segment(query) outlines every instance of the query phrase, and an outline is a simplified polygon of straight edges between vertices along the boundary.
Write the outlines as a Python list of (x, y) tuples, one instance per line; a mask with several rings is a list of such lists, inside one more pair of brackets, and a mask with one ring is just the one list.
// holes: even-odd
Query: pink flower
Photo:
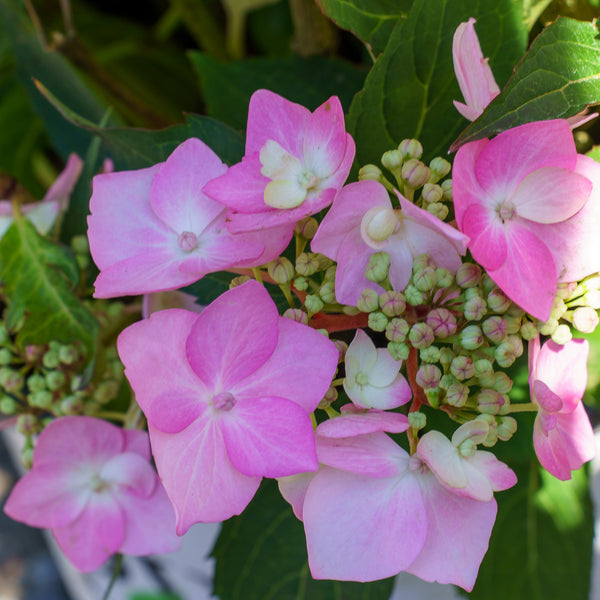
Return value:
[(586, 363), (590, 347), (586, 340), (574, 339), (562, 346), (550, 340), (540, 348), (539, 336), (529, 343), (529, 382), (532, 401), (538, 405), (538, 413), (535, 420), (533, 437), (535, 450), (541, 464), (546, 470), (559, 479), (566, 480), (571, 478), (571, 472), (578, 469), (595, 456), (595, 445), (593, 431), (581, 400), (586, 388), (587, 378), (587, 370)]
[(101, 565), (114, 553), (138, 555), (169, 552), (178, 548), (179, 540), (175, 534), (175, 514), (156, 473), (150, 463), (150, 454), (147, 434), (141, 431), (120, 429), (104, 421), (87, 417), (64, 417), (52, 421), (41, 433), (34, 451), (32, 470), (17, 482), (5, 505), (5, 512), (12, 518), (34, 527), (50, 528), (60, 547), (77, 569), (90, 572)]
[(207, 195), (230, 207), (228, 228), (233, 232), (262, 230), (285, 224), (289, 229), (288, 242), (292, 235), (293, 226), (298, 220), (318, 212), (331, 204), (335, 195), (345, 182), (354, 158), (355, 148), (352, 138), (345, 130), (343, 110), (337, 97), (332, 97), (312, 113), (307, 109), (267, 90), (257, 90), (250, 99), (246, 143), (246, 153), (241, 163), (236, 164), (224, 175), (208, 183), (203, 190)]
[(411, 457), (384, 433), (376, 433), (333, 439), (318, 444), (318, 456), (322, 466), (303, 491), (304, 480), (297, 480), (295, 489), (288, 490), (297, 502), (303, 498), (300, 514), (304, 523), (311, 572), (314, 578), (359, 581), (369, 581), (390, 577), (402, 571), (408, 571), (428, 581), (456, 584), (470, 591), (474, 584), (480, 563), (486, 551), (496, 514), (496, 500), (482, 502), (454, 494), (443, 487), (418, 456)]
[(590, 198), (593, 185), (589, 178), (579, 173), (580, 164), (569, 125), (563, 119), (526, 124), (504, 132), (490, 141), (486, 139), (466, 144), (460, 148), (456, 156), (453, 171), (453, 193), (456, 219), (460, 230), (470, 238), (469, 248), (475, 260), (485, 268), (489, 275), (511, 300), (535, 317), (544, 321), (549, 317), (560, 275), (572, 261), (560, 251), (579, 242), (564, 238), (588, 227), (578, 218), (572, 230), (559, 225), (578, 213)]
[(409, 282), (414, 258), (422, 254), (428, 254), (439, 267), (444, 267), (455, 273), (461, 263), (460, 255), (465, 255), (467, 238), (458, 231), (423, 209), (419, 208), (396, 192), (400, 203), (400, 208), (393, 209), (387, 190), (379, 183), (374, 181), (361, 181), (345, 186), (339, 193), (311, 243), (312, 250), (323, 254), (338, 263), (336, 272), (335, 289), (336, 298), (341, 303), (355, 306), (363, 289), (370, 288), (382, 293), (382, 287), (366, 278), (365, 271), (372, 254), (383, 251), (388, 253), (391, 261), (389, 275), (393, 290), (402, 291)]
[(453, 39), (453, 57), (454, 69), (459, 86), (466, 103), (454, 101), (455, 108), (469, 121), (473, 121), (481, 115), (486, 107), (500, 92), (488, 63), (488, 59), (484, 58), (477, 35), (474, 28), (475, 18), (470, 18), (468, 22), (461, 23), (456, 30)]
[[(41, 235), (45, 235), (50, 231), (61, 211), (65, 211), (68, 206), (70, 196), (82, 170), (83, 162), (77, 155), (71, 154), (64, 169), (41, 201), (24, 204), (20, 207), (23, 214), (34, 226)], [(8, 200), (0, 200), (0, 239), (14, 221), (12, 203)]]
[(258, 283), (250, 281), (225, 293), (198, 314), (176, 309), (155, 313), (148, 319), (130, 326), (118, 338), (118, 349), (137, 400), (147, 417), (153, 452), (159, 473), (177, 513), (177, 530), (181, 535), (195, 522), (220, 521), (242, 512), (257, 490), (262, 477), (279, 477), (318, 469), (313, 429), (309, 416), (329, 388), (337, 365), (338, 351), (334, 343), (309, 327), (279, 316), (276, 307), (266, 290)]
[(95, 177), (90, 207), (92, 215), (88, 217), (90, 248), (94, 259), (101, 271), (95, 283), (95, 297), (110, 297), (170, 290), (191, 284), (209, 273), (240, 265), (249, 266), (271, 260), (271, 245), (276, 243), (278, 255), (282, 231), (273, 231), (272, 241), (258, 240), (256, 234), (237, 236), (230, 235), (225, 225), (227, 208), (200, 192), (207, 181), (226, 172), (227, 168), (210, 148), (194, 137), (177, 147), (166, 162), (145, 169), (104, 174)]

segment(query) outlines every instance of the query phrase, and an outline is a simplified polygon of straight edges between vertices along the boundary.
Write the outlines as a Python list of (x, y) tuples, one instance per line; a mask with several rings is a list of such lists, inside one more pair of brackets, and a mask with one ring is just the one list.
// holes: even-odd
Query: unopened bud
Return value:
[(556, 318), (550, 317), (545, 323), (539, 322), (537, 326), (540, 333), (545, 336), (551, 336), (558, 327), (558, 322)]
[(403, 361), (407, 359), (410, 351), (410, 347), (404, 342), (388, 342), (387, 348), (393, 358), (398, 361)]
[(79, 358), (79, 354), (76, 347), (72, 345), (63, 345), (59, 350), (59, 360), (62, 364), (67, 365), (71, 365), (77, 362)]
[(474, 296), (465, 302), (463, 306), (463, 313), (466, 320), (473, 321), (477, 321), (483, 318), (487, 312), (487, 306), (485, 300), (479, 296)]
[(507, 334), (515, 334), (519, 332), (521, 327), (522, 320), (522, 316), (510, 316), (507, 311), (503, 317), (505, 320), (507, 328)]
[(451, 374), (450, 373), (446, 373), (441, 378), (439, 386), (443, 389), (447, 390), (451, 387), (450, 386), (456, 383), (457, 383), (457, 381), (455, 377)]
[(447, 179), (440, 184), (444, 193), (444, 200), (449, 201), (447, 202), (452, 202), (453, 198), (453, 188), (452, 181), (451, 179)]
[(507, 337), (507, 341), (512, 344), (514, 351), (516, 357), (520, 357), (523, 353), (524, 350), (523, 341), (521, 337), (517, 335), (512, 334)]
[(425, 348), (429, 346), (433, 343), (435, 337), (432, 328), (424, 322), (414, 324), (410, 330), (408, 337), (409, 341), (414, 348), (419, 349)]
[(451, 165), (448, 161), (441, 157), (436, 157), (432, 159), (429, 165), (432, 173), (430, 181), (436, 182), (442, 179), (449, 173), (451, 169)]
[(107, 380), (101, 382), (94, 391), (92, 397), (94, 401), (100, 404), (106, 404), (112, 400), (117, 396), (119, 388), (118, 382), (114, 380)]
[(244, 275), (234, 277), (230, 282), (229, 285), (229, 289), (232, 289), (241, 285), (251, 280), (252, 278), (248, 276)]
[(488, 376), (493, 373), (493, 366), (491, 362), (487, 359), (479, 359), (474, 362), (475, 374), (476, 378)]
[(339, 355), (338, 356), (338, 363), (340, 363), (344, 361), (345, 360), (345, 356), (348, 348), (348, 344), (345, 342), (341, 340), (333, 340), (333, 341), (335, 345), (338, 350)]
[(421, 194), (421, 196), (425, 202), (430, 203), (439, 203), (443, 196), (443, 191), (441, 186), (431, 183), (426, 183), (423, 187)]
[(52, 392), (45, 390), (40, 391), (28, 394), (27, 399), (30, 406), (46, 410), (51, 408), (54, 400)]
[(599, 323), (599, 318), (597, 312), (592, 308), (587, 306), (583, 306), (575, 309), (572, 316), (573, 325), (575, 329), (583, 333), (591, 333), (595, 330)]
[(87, 236), (83, 235), (75, 235), (71, 240), (70, 244), (72, 249), (75, 254), (85, 254), (89, 253), (89, 245), (88, 241)]
[(410, 325), (404, 319), (398, 318), (392, 318), (387, 325), (385, 330), (385, 334), (387, 339), (392, 342), (404, 342), (408, 333), (410, 329)]
[(465, 405), (467, 401), (469, 394), (469, 388), (465, 385), (459, 382), (455, 382), (450, 385), (447, 390), (446, 395), (446, 402), (450, 405), (459, 408)]
[(415, 271), (412, 277), (413, 285), (422, 292), (428, 292), (434, 289), (437, 283), (437, 277), (435, 268), (431, 267), (425, 267)]
[(45, 377), (48, 390), (53, 391), (60, 389), (64, 385), (66, 381), (66, 377), (62, 372), (58, 371), (49, 371)]
[(447, 369), (451, 363), (455, 356), (455, 355), (451, 348), (447, 347), (441, 347), (440, 350), (440, 362), (445, 369)]
[(369, 288), (365, 288), (361, 293), (357, 302), (357, 308), (362, 312), (370, 313), (376, 311), (379, 307), (379, 298), (377, 292), (374, 290)]
[(429, 168), (423, 163), (415, 158), (411, 158), (402, 165), (402, 178), (410, 188), (416, 189), (424, 185), (429, 179), (431, 173)]
[(492, 388), (501, 394), (508, 394), (513, 386), (513, 382), (507, 374), (503, 372), (497, 372), (495, 375), (495, 380)]
[(471, 288), (477, 286), (480, 282), (482, 273), (481, 269), (478, 265), (471, 263), (463, 263), (458, 269), (455, 276), (456, 283), (462, 288)]
[(390, 256), (385, 252), (378, 252), (371, 255), (364, 275), (371, 281), (378, 283), (384, 281), (388, 276), (390, 264)]
[(367, 164), (360, 168), (358, 175), (359, 181), (370, 180), (381, 181), (383, 175), (381, 169), (375, 165), (371, 164)]
[(300, 309), (290, 308), (284, 312), (282, 316), (289, 319), (302, 324), (307, 325), (308, 323), (308, 315)]
[(406, 307), (406, 301), (403, 294), (401, 292), (393, 291), (385, 291), (379, 298), (379, 306), (384, 314), (389, 317), (395, 317), (404, 314)]
[(319, 291), (319, 295), (325, 304), (333, 304), (336, 302), (335, 293), (335, 285), (333, 281), (325, 281), (321, 287)]
[(313, 217), (306, 217), (297, 222), (295, 227), (294, 232), (298, 235), (308, 240), (312, 240), (318, 228), (319, 224), (317, 220)]
[(375, 331), (381, 332), (385, 331), (388, 324), (388, 319), (381, 311), (378, 311), (369, 313), (368, 322), (368, 327)]
[(429, 364), (433, 364), (439, 362), (441, 354), (440, 349), (436, 346), (432, 346), (419, 350), (419, 355), (421, 362)]
[(13, 358), (12, 352), (9, 349), (5, 348), (0, 348), (0, 365), (8, 365), (12, 362)]
[(319, 312), (323, 309), (324, 305), (323, 301), (317, 296), (312, 294), (308, 294), (305, 298), (304, 303), (306, 309), (309, 314), (313, 315)]
[(435, 308), (437, 309), (430, 310), (426, 318), (426, 322), (432, 329), (435, 336), (442, 339), (453, 335), (457, 332), (457, 324), (454, 315), (448, 310), (444, 308)]
[(554, 342), (560, 345), (564, 345), (572, 339), (572, 333), (568, 325), (564, 324), (559, 324), (555, 331), (552, 333), (551, 338)]
[(294, 278), (293, 286), (299, 291), (303, 291), (307, 290), (309, 286), (309, 281), (304, 277), (300, 276), (295, 279)]
[(453, 284), (454, 280), (454, 275), (447, 269), (441, 267), (436, 269), (437, 283), (437, 287), (441, 289), (449, 288)]
[(268, 273), (275, 283), (282, 285), (289, 283), (294, 277), (295, 271), (294, 266), (288, 258), (284, 257), (279, 257), (267, 264), (267, 269)]
[(404, 291), (404, 295), (407, 303), (413, 306), (417, 306), (421, 305), (425, 303), (426, 299), (425, 293), (421, 291), (411, 284), (409, 284)]
[(501, 343), (507, 336), (507, 325), (505, 319), (497, 315), (485, 320), (482, 324), (482, 329), (485, 336), (494, 343)]
[(428, 388), (424, 389), (424, 393), (428, 403), (434, 408), (439, 408), (439, 399), (441, 394), (441, 390), (438, 386), (433, 388)]
[(413, 159), (417, 159), (421, 157), (423, 153), (423, 148), (421, 143), (416, 139), (405, 139), (400, 142), (398, 149), (405, 158)]
[(0, 412), (6, 415), (12, 415), (16, 413), (17, 409), (17, 403), (12, 397), (4, 395), (0, 400)]
[(512, 417), (508, 416), (504, 416), (499, 418), (499, 422), (497, 426), (497, 434), (498, 438), (502, 441), (508, 441), (514, 434), (517, 430), (517, 421)]
[(404, 159), (403, 153), (396, 149), (387, 151), (382, 155), (381, 160), (382, 165), (388, 169), (393, 172), (395, 170), (401, 167)]
[(313, 253), (309, 253), (303, 252), (297, 257), (296, 262), (295, 269), (298, 274), (304, 276), (308, 276), (312, 275), (318, 271), (320, 266), (318, 257)]
[(454, 358), (450, 366), (450, 370), (453, 375), (460, 381), (468, 379), (474, 376), (475, 370), (474, 364), (473, 360), (469, 357), (461, 355)]
[(511, 366), (516, 359), (515, 350), (512, 344), (508, 341), (500, 343), (495, 349), (494, 352), (494, 357), (499, 366), (503, 368), (507, 368)]
[(600, 309), (600, 290), (592, 290), (582, 295), (582, 300), (586, 306), (588, 306), (596, 310)]
[(507, 311), (511, 304), (511, 300), (505, 295), (503, 291), (496, 287), (489, 292), (487, 296), (487, 303), (490, 311), (496, 313), (501, 314)]
[(484, 389), (479, 392), (476, 397), (477, 400), (478, 410), (482, 413), (493, 415), (498, 414), (506, 402), (504, 398), (500, 393), (492, 389)]
[(338, 393), (335, 387), (331, 386), (327, 391), (325, 395), (318, 405), (318, 408), (323, 409), (328, 408), (332, 403), (336, 401), (338, 397)]
[(38, 423), (37, 418), (33, 415), (29, 413), (19, 415), (16, 424), (16, 430), (20, 433), (25, 436), (29, 436), (35, 433), (38, 429)]
[(442, 376), (440, 369), (436, 366), (431, 364), (426, 364), (419, 367), (416, 376), (416, 382), (422, 389), (436, 388), (438, 385)]
[(537, 328), (534, 322), (527, 320), (522, 323), (520, 330), (520, 334), (523, 339), (527, 341), (533, 340), (538, 334)]
[(563, 299), (558, 296), (554, 298), (553, 304), (551, 310), (550, 316), (558, 320), (564, 315), (567, 310), (567, 306)]
[(426, 427), (426, 416), (424, 413), (417, 411), (413, 411), (408, 414), (408, 419), (411, 429), (416, 432)]
[(474, 350), (478, 348), (483, 344), (484, 340), (482, 332), (479, 326), (475, 325), (469, 325), (462, 330), (459, 335), (460, 341), (461, 346), (467, 350)]

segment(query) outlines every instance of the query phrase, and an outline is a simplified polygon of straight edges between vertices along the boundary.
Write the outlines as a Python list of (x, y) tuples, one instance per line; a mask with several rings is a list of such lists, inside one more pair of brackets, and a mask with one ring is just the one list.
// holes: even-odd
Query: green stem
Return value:
[(283, 284), (279, 285), (279, 287), (283, 293), (286, 299), (286, 300), (291, 308), (295, 308), (295, 304), (293, 296), (291, 292), (290, 285), (290, 283), (286, 283), (288, 284)]
[(256, 281), (262, 284), (263, 284), (262, 276), (261, 271), (259, 267), (253, 267), (252, 270), (253, 275)]
[(538, 406), (534, 403), (520, 403), (518, 404), (511, 404), (509, 413), (524, 412), (538, 412)]

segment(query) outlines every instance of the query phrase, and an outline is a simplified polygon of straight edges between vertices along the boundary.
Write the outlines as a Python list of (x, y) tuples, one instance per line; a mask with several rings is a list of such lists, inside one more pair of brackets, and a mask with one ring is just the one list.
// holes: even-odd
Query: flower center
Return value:
[(391, 207), (372, 207), (363, 217), (361, 223), (361, 236), (364, 242), (371, 247), (378, 249), (382, 248), (383, 244), (398, 228), (400, 223), (397, 215)]
[(183, 231), (178, 237), (177, 241), (180, 248), (185, 252), (190, 252), (197, 248), (198, 244), (198, 239), (196, 235), (192, 232), (188, 231)]
[(106, 481), (96, 474), (94, 474), (92, 478), (90, 487), (94, 493), (100, 493), (110, 488), (110, 483)]
[(213, 407), (218, 410), (229, 411), (235, 406), (236, 402), (235, 397), (229, 392), (222, 392), (213, 396), (212, 401)]
[(412, 455), (409, 459), (408, 464), (408, 469), (412, 472), (423, 474), (427, 472), (428, 468), (425, 462), (420, 457), (416, 455)]
[(513, 219), (516, 213), (516, 208), (514, 204), (509, 200), (505, 200), (504, 202), (500, 204), (497, 208), (497, 213), (503, 223)]
[(361, 386), (367, 385), (369, 382), (368, 374), (362, 371), (357, 373), (356, 378), (356, 383)]

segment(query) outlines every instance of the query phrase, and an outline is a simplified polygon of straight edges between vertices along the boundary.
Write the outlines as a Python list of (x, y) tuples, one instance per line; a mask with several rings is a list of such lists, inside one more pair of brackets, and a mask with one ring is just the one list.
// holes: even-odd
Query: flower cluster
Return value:
[[(96, 175), (88, 223), (91, 253), (100, 271), (94, 290), (99, 299), (180, 289), (215, 271), (236, 273), (228, 290), (201, 311), (175, 308), (158, 311), (121, 331), (117, 348), (138, 405), (145, 415), (158, 474), (175, 512), (171, 530), (163, 522), (154, 547), (141, 534), (143, 516), (166, 513), (156, 480), (127, 441), (141, 432), (117, 432), (84, 417), (59, 419), (41, 434), (33, 459), (33, 470), (13, 493), (6, 511), (35, 525), (50, 527), (78, 567), (92, 568), (114, 551), (142, 553), (172, 546), (171, 533), (184, 534), (193, 523), (225, 520), (244, 511), (264, 477), (277, 479), (282, 493), (305, 528), (310, 569), (314, 578), (369, 581), (408, 571), (422, 578), (472, 589), (496, 518), (495, 494), (514, 486), (517, 476), (489, 450), (516, 433), (518, 412), (535, 411), (534, 445), (542, 466), (562, 480), (593, 456), (592, 430), (581, 402), (586, 382), (587, 342), (572, 339), (572, 329), (588, 333), (597, 327), (600, 283), (600, 165), (576, 152), (569, 122), (558, 120), (530, 123), (460, 147), (453, 164), (439, 157), (425, 165), (421, 143), (409, 138), (382, 156), (382, 164), (396, 179), (392, 184), (377, 165), (364, 165), (356, 182), (346, 184), (355, 151), (338, 98), (330, 98), (313, 112), (263, 89), (250, 100), (245, 156), (229, 168), (199, 139), (185, 140), (165, 162), (145, 169)], [(481, 51), (472, 20), (461, 25), (455, 35), (454, 62), (465, 103), (456, 106), (468, 119), (475, 119), (499, 91)], [(506, 371), (525, 351), (528, 343), (531, 403), (510, 403), (511, 381)], [(103, 441), (81, 445), (76, 463), (61, 463), (68, 450), (58, 439), (59, 427), (78, 433), (96, 428)], [(41, 491), (64, 485), (66, 503), (34, 504)], [(428, 426), (427, 417), (436, 408), (449, 416), (444, 433)], [(99, 535), (97, 547), (75, 558), (85, 530)], [(274, 289), (290, 305), (282, 313), (270, 294)], [(106, 439), (120, 435), (124, 438), (108, 452)], [(313, 216), (328, 208), (320, 222)]]

